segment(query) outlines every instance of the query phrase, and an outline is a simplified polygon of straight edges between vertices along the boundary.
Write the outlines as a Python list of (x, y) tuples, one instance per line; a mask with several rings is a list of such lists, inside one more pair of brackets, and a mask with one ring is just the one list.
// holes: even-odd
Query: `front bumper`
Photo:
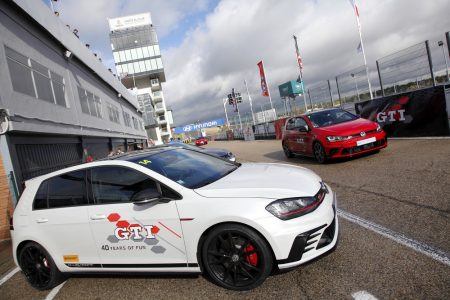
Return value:
[[(387, 147), (387, 140), (386, 135), (383, 131), (378, 133), (374, 134), (363, 137), (354, 138), (347, 141), (341, 142), (328, 142), (325, 146), (325, 150), (328, 158), (333, 158), (348, 157), (378, 150)], [(374, 138), (375, 141), (361, 145), (358, 145), (358, 142)]]
[[(322, 219), (321, 217), (322, 224), (311, 229), (303, 232), (295, 236), (290, 248), (289, 254), (286, 258), (277, 260), (278, 267), (280, 270), (292, 268), (298, 266), (318, 257), (334, 249), (338, 239), (339, 227), (336, 208), (336, 195), (332, 192), (332, 213), (327, 215), (332, 218)], [(326, 203), (322, 203), (322, 205), (326, 205)]]

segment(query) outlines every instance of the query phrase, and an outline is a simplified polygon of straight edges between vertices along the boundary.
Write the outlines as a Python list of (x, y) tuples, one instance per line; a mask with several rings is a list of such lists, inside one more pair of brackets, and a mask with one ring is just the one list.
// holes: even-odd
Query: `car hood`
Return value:
[(216, 148), (203, 148), (202, 152), (203, 150), (206, 153), (213, 154), (211, 155), (224, 156), (231, 152), (229, 151), (224, 149)]
[(318, 128), (315, 130), (331, 135), (337, 135), (344, 136), (349, 135), (358, 134), (362, 131), (367, 131), (374, 130), (378, 127), (376, 123), (362, 118), (360, 118), (355, 120), (334, 125)]
[(284, 164), (254, 163), (243, 163), (239, 168), (226, 176), (204, 187), (194, 190), (200, 195), (206, 197), (242, 197), (278, 199), (283, 198), (306, 196), (313, 196), (320, 190), (320, 177), (310, 170), (305, 168)]

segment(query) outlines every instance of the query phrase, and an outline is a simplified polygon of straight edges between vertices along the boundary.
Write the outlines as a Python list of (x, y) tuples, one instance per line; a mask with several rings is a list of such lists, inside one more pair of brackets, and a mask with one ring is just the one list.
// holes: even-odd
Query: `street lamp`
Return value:
[(354, 80), (355, 82), (356, 90), (357, 92), (358, 102), (360, 102), (359, 90), (358, 89), (357, 81), (355, 77), (355, 74), (352, 73), (351, 76)]
[(445, 55), (445, 51), (443, 45), (444, 45), (443, 41), (438, 41), (438, 46), (442, 48), (442, 51), (444, 58), (446, 66), (446, 80), (444, 81), (448, 81), (450, 80), (449, 77), (449, 71), (448, 67), (447, 56)]

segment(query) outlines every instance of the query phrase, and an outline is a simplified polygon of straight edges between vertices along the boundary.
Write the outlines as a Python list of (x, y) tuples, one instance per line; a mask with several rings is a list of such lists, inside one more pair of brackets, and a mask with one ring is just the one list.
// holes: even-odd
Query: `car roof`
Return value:
[(317, 111), (308, 112), (301, 115), (304, 116), (309, 116), (315, 114), (326, 112), (334, 110), (341, 110), (343, 109), (337, 107), (335, 108), (330, 108)]

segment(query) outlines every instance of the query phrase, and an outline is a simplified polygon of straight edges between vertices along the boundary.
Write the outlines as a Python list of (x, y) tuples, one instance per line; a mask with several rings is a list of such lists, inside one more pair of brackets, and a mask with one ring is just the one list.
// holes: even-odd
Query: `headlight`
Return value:
[(383, 131), (382, 130), (381, 126), (378, 124), (377, 125), (376, 131), (379, 132)]
[(352, 138), (351, 136), (328, 136), (326, 137), (329, 142), (344, 141), (348, 140)]
[(321, 182), (321, 188), (315, 196), (311, 197), (304, 197), (292, 198), (280, 199), (273, 202), (266, 206), (266, 210), (278, 218), (283, 220), (287, 220), (301, 216), (313, 211), (318, 207), (325, 197), (325, 194), (329, 192), (324, 183)]

